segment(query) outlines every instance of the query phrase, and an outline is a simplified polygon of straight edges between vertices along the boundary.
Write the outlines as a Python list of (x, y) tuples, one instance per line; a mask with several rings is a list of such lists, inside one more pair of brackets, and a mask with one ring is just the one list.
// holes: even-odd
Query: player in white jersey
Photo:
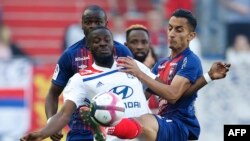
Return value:
[[(26, 141), (30, 141), (38, 139), (43, 139), (48, 137), (52, 135), (63, 128), (68, 123), (73, 112), (78, 108), (83, 105), (89, 105), (92, 98), (99, 93), (104, 92), (111, 91), (115, 93), (120, 96), (123, 100), (126, 108), (125, 113), (126, 117), (136, 117), (142, 115), (146, 113), (150, 113), (144, 92), (142, 83), (134, 76), (120, 71), (118, 71), (117, 64), (113, 57), (114, 50), (112, 33), (105, 27), (97, 27), (92, 29), (86, 39), (88, 46), (92, 54), (94, 61), (93, 65), (74, 75), (69, 81), (63, 93), (64, 99), (64, 103), (62, 108), (59, 113), (52, 117), (46, 126), (46, 127), (36, 132), (31, 133), (21, 139), (21, 140)], [(139, 65), (142, 71), (150, 76), (154, 79), (156, 77), (146, 66), (141, 63), (137, 61), (138, 67)], [(120, 139), (109, 136), (112, 138), (107, 137), (107, 141), (116, 141)]]
[[(151, 113), (147, 103), (145, 95), (144, 96), (143, 86), (140, 80), (132, 75), (122, 72), (118, 71), (117, 62), (114, 62), (111, 68), (100, 67), (94, 63), (91, 68), (83, 70), (83, 71), (76, 74), (71, 78), (65, 89), (63, 93), (64, 101), (70, 100), (75, 103), (77, 107), (84, 105), (89, 105), (90, 100), (97, 94), (110, 91), (117, 94), (123, 101), (126, 109), (125, 114), (126, 117), (137, 117), (147, 113)], [(149, 68), (148, 68), (140, 62), (136, 61), (137, 64), (143, 72), (147, 74), (154, 79), (156, 76), (150, 72)], [(107, 136), (108, 141), (117, 141), (121, 139), (119, 139), (113, 136)]]
[[(145, 97), (141, 81), (137, 78), (132, 75), (122, 72), (118, 71), (116, 60), (110, 68), (100, 67), (94, 63), (91, 68), (87, 69), (75, 74), (70, 80), (65, 89), (63, 93), (64, 101), (69, 100), (74, 101), (78, 108), (82, 105), (89, 105), (89, 102), (96, 94), (110, 91), (118, 95), (122, 99), (123, 99), (126, 110), (125, 111), (125, 117), (136, 117), (142, 115), (146, 113), (151, 113), (147, 105), (146, 97)], [(150, 72), (149, 68), (148, 68), (140, 62), (136, 61), (137, 64), (143, 72), (155, 79), (156, 76)]]

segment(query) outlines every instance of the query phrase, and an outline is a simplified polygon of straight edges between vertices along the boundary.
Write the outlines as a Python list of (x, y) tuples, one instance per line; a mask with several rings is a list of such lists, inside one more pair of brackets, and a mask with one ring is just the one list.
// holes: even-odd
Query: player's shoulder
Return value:
[(81, 40), (80, 40), (71, 46), (66, 49), (63, 53), (60, 58), (64, 60), (64, 61), (67, 60), (69, 59), (67, 58), (71, 58), (75, 56), (79, 51), (79, 49), (84, 48), (85, 46), (85, 40), (83, 39)]
[(121, 42), (114, 41), (114, 47), (117, 48), (127, 48), (125, 45), (120, 43)]
[(85, 45), (85, 41), (86, 40), (82, 39), (80, 40), (66, 49), (65, 52), (69, 52), (76, 51), (80, 48), (85, 47), (84, 43)]
[(193, 63), (200, 63), (201, 62), (199, 57), (189, 48), (188, 48), (182, 53), (184, 62), (185, 60)]
[(186, 57), (195, 59), (199, 59), (199, 57), (189, 48), (187, 48), (182, 54)]

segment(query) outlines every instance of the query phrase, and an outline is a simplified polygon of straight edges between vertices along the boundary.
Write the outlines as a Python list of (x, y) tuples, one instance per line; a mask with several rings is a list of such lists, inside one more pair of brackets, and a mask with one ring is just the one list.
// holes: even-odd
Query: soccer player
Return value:
[[(141, 107), (146, 100), (143, 92), (143, 88), (142, 84), (139, 79), (129, 74), (119, 71), (118, 70), (117, 63), (113, 57), (114, 52), (113, 41), (112, 33), (107, 28), (102, 26), (103, 27), (96, 27), (91, 30), (86, 38), (86, 44), (89, 48), (93, 56), (94, 62), (92, 65), (76, 74), (69, 80), (63, 94), (64, 98), (64, 103), (62, 107), (59, 112), (52, 117), (45, 127), (35, 132), (30, 133), (26, 135), (19, 140), (24, 141), (39, 141), (48, 137), (54, 134), (63, 128), (69, 121), (71, 116), (76, 109), (84, 105), (88, 106), (90, 104), (91, 100), (96, 94), (104, 92), (111, 91), (116, 93), (120, 90), (120, 94), (119, 96), (123, 97), (123, 101), (126, 103), (133, 102), (132, 106), (129, 104), (125, 104), (126, 108), (125, 115), (137, 115), (139, 111), (144, 109)], [(155, 79), (156, 77), (147, 67), (136, 60), (136, 64), (140, 67), (141, 71), (151, 77), (149, 78)], [(104, 140), (101, 130), (96, 124), (90, 124), (96, 134), (95, 135), (97, 141)], [(213, 74), (218, 71), (216, 68), (209, 74)], [(190, 87), (196, 86), (193, 88), (200, 88), (200, 86), (195, 85), (196, 83)], [(198, 80), (200, 80), (205, 83), (204, 77)], [(133, 109), (129, 109), (134, 107), (139, 110)], [(87, 118), (82, 120), (88, 120)]]
[[(158, 115), (148, 114), (132, 119), (125, 118), (117, 125), (108, 129), (108, 134), (116, 136), (123, 139), (129, 139), (139, 137), (146, 141), (177, 141), (198, 140), (200, 132), (200, 126), (195, 114), (194, 106), (194, 102), (197, 96), (197, 92), (193, 92), (192, 94), (185, 95), (192, 84), (196, 82), (203, 72), (200, 60), (189, 48), (189, 43), (196, 35), (195, 30), (197, 22), (191, 12), (183, 9), (178, 9), (173, 14), (169, 21), (168, 30), (168, 40), (171, 51), (170, 56), (158, 63), (154, 69), (154, 71), (158, 74), (160, 79), (164, 83), (161, 83), (151, 78), (141, 71), (136, 64), (131, 58), (121, 58), (118, 62), (124, 62), (119, 64), (120, 67), (126, 67), (123, 71), (135, 76), (151, 89), (156, 94), (161, 97), (160, 104), (160, 110)], [(231, 64), (220, 64), (219, 67), (221, 71), (210, 78), (207, 73), (203, 76), (208, 82), (218, 76), (224, 78)], [(218, 64), (212, 67), (218, 67)]]
[[(46, 114), (48, 120), (57, 112), (58, 106), (58, 100), (60, 95), (68, 81), (70, 77), (71, 77), (76, 73), (92, 65), (92, 60), (91, 55), (86, 44), (86, 38), (85, 38), (76, 43), (70, 47), (63, 53), (58, 62), (56, 66), (49, 91), (46, 98), (46, 102), (45, 106)], [(88, 34), (89, 30), (97, 26), (107, 26), (108, 22), (107, 20), (107, 16), (104, 10), (98, 6), (94, 5), (88, 7), (83, 11), (82, 18), (82, 28), (86, 37)], [(84, 129), (84, 126), (81, 121), (80, 122), (78, 118), (76, 111), (72, 116), (69, 124), (70, 130), (67, 136), (67, 141), (75, 141), (79, 140), (84, 141), (92, 141), (93, 137), (90, 130)], [(114, 41), (114, 57), (127, 56), (132, 56), (132, 54), (128, 48), (118, 42)], [(62, 134), (59, 133), (52, 136), (51, 139), (55, 141), (59, 141), (62, 137)]]
[[(151, 69), (155, 64), (157, 62), (157, 58), (152, 47), (151, 46), (150, 36), (148, 30), (145, 26), (139, 24), (135, 24), (130, 26), (126, 29), (126, 40), (125, 45), (129, 48), (133, 55), (135, 59), (142, 63)], [(153, 113), (157, 113), (158, 109), (158, 101), (156, 96), (154, 95), (146, 95), (150, 98), (148, 98), (148, 103), (150, 108)]]
[(146, 60), (149, 55), (151, 48), (152, 50), (151, 45), (150, 38), (148, 30), (145, 26), (138, 24), (137, 24), (129, 26), (126, 30), (126, 40), (125, 45), (129, 48), (132, 53), (134, 57), (134, 59), (138, 60), (139, 62), (143, 63), (150, 68), (153, 66), (157, 59), (154, 53), (150, 52), (152, 53), (153, 60), (154, 60), (152, 64), (148, 64), (146, 61), (148, 60)]

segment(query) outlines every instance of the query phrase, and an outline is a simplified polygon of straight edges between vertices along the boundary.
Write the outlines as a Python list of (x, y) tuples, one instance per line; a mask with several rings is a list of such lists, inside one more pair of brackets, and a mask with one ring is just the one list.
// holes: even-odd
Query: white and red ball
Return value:
[(120, 97), (115, 94), (111, 92), (106, 92), (96, 95), (92, 100), (92, 104), (91, 113), (95, 120), (96, 121), (101, 125), (104, 126), (115, 126), (118, 122), (119, 124), (120, 120), (124, 117), (125, 110), (125, 107), (123, 101)]

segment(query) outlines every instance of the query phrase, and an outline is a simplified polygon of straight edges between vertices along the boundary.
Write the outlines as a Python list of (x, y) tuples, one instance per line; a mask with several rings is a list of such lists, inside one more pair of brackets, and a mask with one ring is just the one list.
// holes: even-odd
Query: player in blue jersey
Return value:
[[(125, 118), (117, 126), (108, 128), (108, 134), (116, 136), (123, 139), (128, 139), (137, 137), (141, 137), (146, 141), (180, 141), (195, 140), (199, 139), (200, 129), (199, 123), (195, 115), (194, 102), (197, 96), (197, 92), (193, 92), (192, 94), (185, 94), (195, 82), (197, 83), (199, 77), (203, 76), (202, 66), (200, 60), (189, 48), (189, 43), (196, 35), (195, 30), (197, 22), (191, 12), (182, 9), (178, 9), (173, 14), (169, 21), (168, 30), (168, 40), (171, 51), (170, 56), (156, 64), (153, 71), (159, 76), (161, 83), (149, 77), (140, 70), (132, 59), (128, 57), (119, 59), (119, 62), (124, 62), (119, 64), (119, 66), (127, 68), (124, 71), (137, 77), (145, 84), (156, 94), (161, 97), (160, 102), (160, 107), (158, 115), (148, 114), (133, 119)], [(222, 69), (215, 75), (210, 75), (210, 78), (207, 73), (203, 77), (208, 81), (220, 77), (225, 77), (228, 70), (229, 70), (230, 64), (225, 64), (221, 63), (214, 66)], [(204, 85), (206, 83), (201, 82), (200, 85)]]
[[(46, 115), (48, 119), (53, 116), (57, 112), (58, 106), (58, 100), (60, 95), (68, 81), (70, 77), (71, 77), (76, 73), (86, 68), (92, 64), (92, 58), (88, 49), (86, 46), (86, 38), (82, 39), (67, 49), (62, 55), (59, 60), (57, 64), (53, 75), (52, 82), (46, 100), (45, 108), (46, 110)], [(82, 28), (86, 37), (88, 34), (89, 30), (97, 26), (107, 26), (108, 22), (107, 20), (107, 16), (104, 10), (98, 6), (95, 5), (87, 7), (83, 12), (82, 17)], [(93, 140), (92, 134), (89, 130), (85, 130), (83, 124), (79, 121), (77, 117), (78, 117), (76, 113), (71, 117), (69, 124), (70, 130), (67, 137), (67, 141), (78, 141), (76, 140), (86, 141)], [(127, 56), (133, 56), (129, 49), (125, 46), (115, 41), (114, 42), (114, 57)], [(51, 139), (55, 141), (59, 141), (62, 137), (62, 134), (59, 133), (52, 136)]]

